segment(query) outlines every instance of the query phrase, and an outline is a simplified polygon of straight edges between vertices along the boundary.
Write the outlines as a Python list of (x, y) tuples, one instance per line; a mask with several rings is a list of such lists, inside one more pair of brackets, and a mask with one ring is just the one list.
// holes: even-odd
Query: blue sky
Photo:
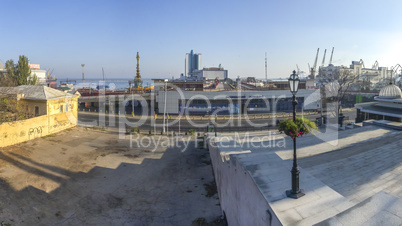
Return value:
[(19, 55), (26, 55), (32, 63), (40, 64), (42, 69), (52, 68), (58, 78), (81, 78), (81, 63), (85, 64), (85, 78), (101, 78), (103, 66), (106, 78), (125, 78), (134, 77), (136, 65), (135, 53), (140, 52), (140, 65), (141, 75), (145, 78), (154, 78), (177, 77), (184, 72), (184, 57), (191, 49), (203, 54), (203, 66), (209, 67), (221, 65), (228, 70), (230, 78), (254, 76), (261, 78), (265, 77), (265, 51), (268, 55), (268, 77), (287, 77), (296, 67), (297, 63), (302, 71), (308, 71), (308, 64), (313, 65), (317, 48), (321, 48), (317, 65), (322, 63), (323, 50), (327, 49), (326, 64), (328, 64), (332, 47), (335, 47), (333, 61), (334, 65), (349, 65), (351, 61), (363, 59), (366, 67), (371, 67), (377, 59), (381, 66), (390, 67), (402, 62), (402, 18), (401, 13), (402, 3), (398, 1), (301, 1), (289, 0), (273, 1), (261, 0), (243, 1), (227, 0), (203, 1), (185, 0), (181, 1), (169, 0), (136, 0), (132, 1), (1, 1), (2, 15), (0, 59), (3, 64), (9, 59), (17, 60)]

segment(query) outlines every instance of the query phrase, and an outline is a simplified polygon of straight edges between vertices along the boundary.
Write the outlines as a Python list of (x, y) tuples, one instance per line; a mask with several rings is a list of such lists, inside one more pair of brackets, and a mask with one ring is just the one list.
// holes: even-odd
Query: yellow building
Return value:
[(77, 125), (78, 113), (78, 103), (79, 93), (74, 94), (68, 93), (45, 86), (40, 86), (22, 85), (24, 86), (12, 87), (0, 87), (0, 97), (15, 98), (29, 107), (26, 109), (36, 117), (25, 120), (4, 123), (0, 124), (0, 147), (11, 145), (35, 138), (48, 135)]

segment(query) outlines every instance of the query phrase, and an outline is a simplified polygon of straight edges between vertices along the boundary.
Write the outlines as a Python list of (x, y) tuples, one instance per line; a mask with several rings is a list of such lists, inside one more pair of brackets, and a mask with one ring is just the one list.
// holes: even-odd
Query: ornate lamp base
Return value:
[(301, 189), (297, 192), (296, 193), (291, 190), (287, 190), (286, 193), (287, 197), (288, 197), (292, 198), (297, 199), (305, 195), (304, 191)]

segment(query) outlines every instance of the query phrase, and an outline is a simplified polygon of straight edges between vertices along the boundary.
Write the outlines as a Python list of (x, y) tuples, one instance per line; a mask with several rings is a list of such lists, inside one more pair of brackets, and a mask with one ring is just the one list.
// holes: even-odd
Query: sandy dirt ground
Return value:
[(188, 141), (188, 147), (184, 148), (185, 143), (167, 138), (142, 136), (142, 137), (133, 136), (130, 143), (129, 134), (120, 138), (116, 130), (76, 127), (59, 133), (20, 144), (0, 149), (0, 222), (16, 225), (195, 225), (205, 222), (217, 222), (221, 214), (218, 197), (214, 189), (214, 181), (208, 150), (198, 148), (194, 138)]

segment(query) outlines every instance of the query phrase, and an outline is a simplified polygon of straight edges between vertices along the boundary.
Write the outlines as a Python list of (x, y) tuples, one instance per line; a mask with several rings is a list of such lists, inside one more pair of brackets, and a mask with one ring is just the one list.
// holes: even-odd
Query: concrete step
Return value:
[(379, 192), (373, 196), (354, 206), (340, 213), (335, 216), (328, 219), (315, 225), (352, 225), (356, 226), (361, 225), (402, 225), (402, 199), (384, 192)]

